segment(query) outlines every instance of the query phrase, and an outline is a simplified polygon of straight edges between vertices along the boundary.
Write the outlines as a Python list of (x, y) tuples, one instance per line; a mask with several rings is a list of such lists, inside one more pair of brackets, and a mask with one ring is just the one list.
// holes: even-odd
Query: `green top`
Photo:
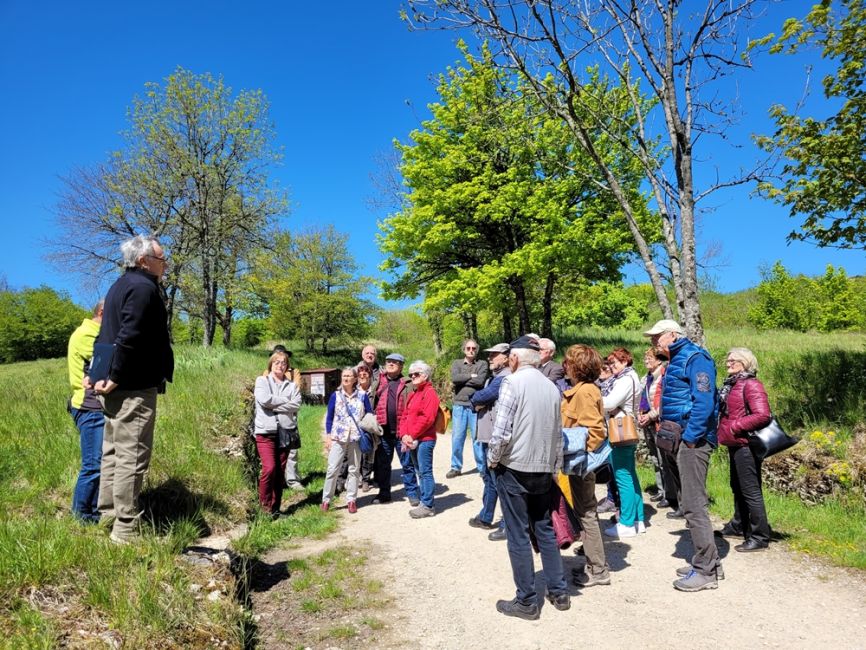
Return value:
[(92, 358), (94, 345), (100, 329), (100, 323), (90, 318), (86, 318), (78, 328), (74, 331), (69, 340), (67, 357), (69, 382), (72, 393), (71, 404), (73, 408), (80, 409), (84, 401), (85, 391), (82, 385), (84, 374), (84, 364)]

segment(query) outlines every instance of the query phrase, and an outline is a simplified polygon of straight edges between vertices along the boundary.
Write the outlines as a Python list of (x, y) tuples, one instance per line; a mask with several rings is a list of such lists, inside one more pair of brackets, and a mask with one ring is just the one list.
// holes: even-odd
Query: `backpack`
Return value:
[(445, 406), (440, 403), (434, 424), (435, 430), (437, 434), (444, 434), (446, 431), (451, 418), (451, 413)]

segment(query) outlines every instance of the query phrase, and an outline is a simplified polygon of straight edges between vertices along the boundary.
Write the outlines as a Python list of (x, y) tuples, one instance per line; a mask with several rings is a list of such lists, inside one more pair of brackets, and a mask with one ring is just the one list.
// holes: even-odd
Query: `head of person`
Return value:
[(474, 362), (478, 354), (479, 348), (478, 343), (471, 339), (467, 339), (463, 344), (462, 348), (464, 355), (465, 359), (470, 362)]
[(422, 360), (415, 360), (409, 367), (409, 371), (408, 375), (413, 385), (417, 387), (430, 380), (432, 373), (432, 369), (427, 363)]
[(608, 356), (608, 360), (610, 364), (612, 373), (617, 374), (623, 371), (624, 369), (633, 365), (633, 357), (629, 350), (625, 348), (615, 348)]
[(552, 359), (555, 354), (556, 348), (555, 342), (548, 338), (539, 339), (540, 364), (543, 365)]
[(93, 308), (92, 313), (92, 320), (98, 323), (101, 323), (103, 317), (104, 309), (104, 299), (100, 299)]
[(610, 378), (614, 374), (611, 368), (611, 364), (608, 358), (606, 357), (602, 359), (602, 364), (599, 376), (599, 381), (604, 381)]
[(365, 364), (361, 364), (356, 367), (357, 376), (358, 380), (358, 384), (363, 388), (369, 387), (372, 382), (372, 373), (369, 367)]
[(649, 372), (654, 372), (659, 366), (668, 361), (668, 355), (657, 346), (651, 346), (645, 351), (644, 358), (644, 364)]
[(342, 369), (341, 374), (341, 388), (348, 394), (353, 393), (358, 383), (358, 376), (357, 369), (352, 366), (347, 366)]
[(514, 373), (522, 367), (530, 366), (537, 367), (540, 362), (539, 346), (537, 341), (524, 334), (509, 345), (509, 366)]
[(758, 369), (758, 362), (753, 352), (747, 348), (741, 347), (734, 347), (727, 354), (725, 363), (728, 376), (745, 372), (756, 376)]
[(377, 351), (376, 347), (371, 345), (366, 345), (362, 350), (361, 355), (362, 359), (367, 366), (371, 368), (375, 365), (376, 361)]
[(565, 372), (574, 385), (581, 382), (588, 383), (592, 383), (599, 379), (602, 371), (603, 361), (599, 353), (592, 347), (580, 344), (576, 344), (569, 347), (566, 351), (563, 364)]
[(659, 348), (670, 356), (670, 346), (680, 338), (684, 336), (684, 332), (681, 326), (675, 321), (668, 319), (664, 319), (656, 322), (649, 330), (643, 332), (644, 336), (649, 337), (653, 346)]
[(285, 376), (286, 371), (289, 366), (289, 357), (287, 353), (282, 351), (275, 351), (270, 355), (268, 364), (267, 371), (277, 379), (282, 380)]
[(395, 379), (401, 376), (405, 360), (403, 356), (397, 353), (390, 353), (385, 360), (385, 372), (388, 377)]
[(491, 370), (495, 372), (505, 367), (508, 363), (509, 344), (505, 343), (499, 343), (485, 350), (488, 355), (488, 364)]
[(158, 279), (162, 278), (168, 267), (165, 253), (155, 236), (137, 235), (121, 243), (121, 251), (125, 269), (138, 268), (154, 276)]

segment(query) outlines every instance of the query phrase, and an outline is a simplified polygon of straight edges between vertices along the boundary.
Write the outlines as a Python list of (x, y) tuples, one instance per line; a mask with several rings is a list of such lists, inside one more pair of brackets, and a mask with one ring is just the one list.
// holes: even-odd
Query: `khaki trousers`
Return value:
[(103, 520), (114, 517), (112, 533), (123, 540), (138, 534), (140, 521), (139, 496), (151, 456), (156, 412), (157, 388), (133, 391), (115, 390), (101, 397), (105, 418), (98, 508)]
[(607, 570), (606, 557), (597, 514), (597, 500), (595, 494), (595, 472), (588, 472), (585, 477), (575, 476), (568, 476), (573, 500), (573, 510), (580, 522), (585, 534), (583, 545), (586, 559), (586, 571), (588, 575), (600, 574)]

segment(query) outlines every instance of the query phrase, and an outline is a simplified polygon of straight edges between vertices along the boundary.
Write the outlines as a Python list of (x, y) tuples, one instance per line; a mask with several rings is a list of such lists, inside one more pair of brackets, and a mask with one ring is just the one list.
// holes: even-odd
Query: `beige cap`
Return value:
[(674, 332), (681, 335), (684, 333), (682, 328), (676, 321), (669, 319), (663, 319), (658, 321), (648, 330), (643, 333), (644, 336), (650, 337), (658, 335), (664, 332)]

